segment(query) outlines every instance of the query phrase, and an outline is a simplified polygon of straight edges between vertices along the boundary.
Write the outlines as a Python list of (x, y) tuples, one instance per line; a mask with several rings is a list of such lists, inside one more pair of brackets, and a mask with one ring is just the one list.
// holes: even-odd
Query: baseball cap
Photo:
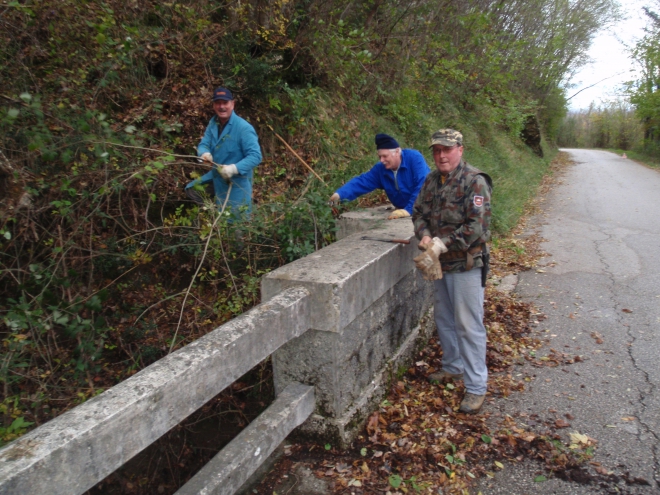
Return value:
[(212, 101), (222, 100), (229, 101), (233, 100), (233, 96), (230, 90), (227, 89), (223, 87), (220, 87), (214, 90), (213, 94)]
[(463, 136), (460, 132), (449, 128), (441, 129), (433, 133), (431, 137), (431, 147), (434, 145), (453, 146), (457, 145), (462, 146), (463, 144)]

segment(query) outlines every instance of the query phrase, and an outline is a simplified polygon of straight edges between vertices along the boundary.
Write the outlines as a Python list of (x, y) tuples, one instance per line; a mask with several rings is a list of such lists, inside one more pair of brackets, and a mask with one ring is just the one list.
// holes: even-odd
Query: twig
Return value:
[[(133, 149), (137, 149), (147, 151), (151, 151), (168, 155), (173, 156), (179, 158), (187, 158), (198, 159), (199, 157), (195, 155), (185, 155), (177, 154), (162, 150), (153, 148), (149, 148), (131, 145), (127, 145), (118, 143), (114, 143), (109, 141), (90, 141), (90, 143), (95, 144), (101, 144), (113, 146)], [(212, 166), (205, 163), (200, 164), (211, 167)], [(213, 167), (218, 164), (213, 163)]]
[(168, 300), (178, 296), (184, 293), (185, 292), (179, 292), (179, 293), (168, 296), (158, 301), (147, 308), (138, 316), (133, 324), (134, 325), (149, 311), (156, 306)]
[(267, 126), (275, 135), (294, 155), (296, 157), (301, 161), (303, 165), (309, 169), (325, 186), (326, 184), (324, 181), (314, 170), (311, 166), (307, 164), (305, 160), (303, 160), (291, 146), (280, 136), (274, 130), (271, 126), (267, 124)]
[(207, 241), (205, 245), (201, 260), (194, 274), (188, 287), (182, 304), (179, 318), (175, 332), (172, 338), (172, 341), (169, 349), (168, 354), (172, 352), (181, 323), (182, 320), (186, 302), (192, 288), (194, 282), (205, 260), (210, 242), (212, 237), (212, 234), (218, 221), (222, 216), (228, 202), (230, 194), (232, 189), (233, 183), (229, 181), (229, 185), (224, 203), (221, 209), (216, 216), (213, 224), (211, 227)]

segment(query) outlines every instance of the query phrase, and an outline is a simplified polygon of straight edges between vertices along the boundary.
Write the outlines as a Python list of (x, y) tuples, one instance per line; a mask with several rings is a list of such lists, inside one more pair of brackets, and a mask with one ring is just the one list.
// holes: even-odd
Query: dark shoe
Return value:
[(486, 395), (479, 395), (468, 393), (466, 393), (460, 405), (459, 412), (470, 414), (476, 414), (482, 406)]
[(442, 383), (453, 380), (463, 380), (463, 373), (456, 374), (450, 373), (446, 371), (442, 370), (432, 374), (428, 376), (428, 381), (432, 382), (436, 381)]

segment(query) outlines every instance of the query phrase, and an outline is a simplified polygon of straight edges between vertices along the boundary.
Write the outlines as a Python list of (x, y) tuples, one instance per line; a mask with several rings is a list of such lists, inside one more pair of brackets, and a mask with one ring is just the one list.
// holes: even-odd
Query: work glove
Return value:
[(416, 266), (422, 273), (423, 278), (426, 280), (438, 280), (442, 278), (442, 271), (441, 264), (439, 260), (440, 254), (447, 252), (449, 250), (439, 238), (435, 237), (432, 241), (424, 246), (424, 252), (413, 259)]
[(340, 199), (340, 198), (339, 194), (335, 192), (329, 199), (329, 203), (331, 206), (339, 203)]
[(207, 152), (206, 152), (202, 154), (200, 158), (205, 161), (213, 163), (213, 157), (211, 153)]
[(403, 209), (396, 209), (388, 216), (388, 220), (396, 219), (400, 218), (409, 217), (410, 215), (407, 210)]
[(218, 170), (220, 174), (225, 181), (228, 181), (235, 175), (239, 173), (235, 164), (231, 164), (229, 165), (220, 165), (218, 166)]

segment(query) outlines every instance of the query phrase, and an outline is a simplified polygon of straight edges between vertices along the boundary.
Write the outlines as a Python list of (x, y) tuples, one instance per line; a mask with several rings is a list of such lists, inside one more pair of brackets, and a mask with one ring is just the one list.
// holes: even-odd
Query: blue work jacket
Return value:
[(391, 203), (398, 209), (405, 209), (411, 215), (415, 200), (430, 170), (421, 153), (413, 149), (402, 149), (402, 161), (395, 176), (391, 170), (387, 170), (381, 162), (376, 163), (370, 170), (352, 179), (336, 191), (342, 201), (351, 201), (362, 195), (378, 189), (383, 189)]
[[(212, 154), (214, 163), (225, 165), (235, 164), (239, 173), (231, 178), (232, 187), (227, 205), (236, 215), (242, 206), (247, 206), (247, 212), (251, 212), (252, 202), (252, 192), (253, 170), (261, 161), (262, 157), (258, 137), (252, 125), (232, 111), (231, 117), (220, 134), (216, 116), (212, 118), (198, 147), (198, 157), (207, 152)], [(187, 184), (186, 189), (198, 184), (206, 184), (213, 182), (216, 200), (216, 204), (220, 207), (224, 204), (227, 194), (229, 185), (215, 167), (200, 178)]]

